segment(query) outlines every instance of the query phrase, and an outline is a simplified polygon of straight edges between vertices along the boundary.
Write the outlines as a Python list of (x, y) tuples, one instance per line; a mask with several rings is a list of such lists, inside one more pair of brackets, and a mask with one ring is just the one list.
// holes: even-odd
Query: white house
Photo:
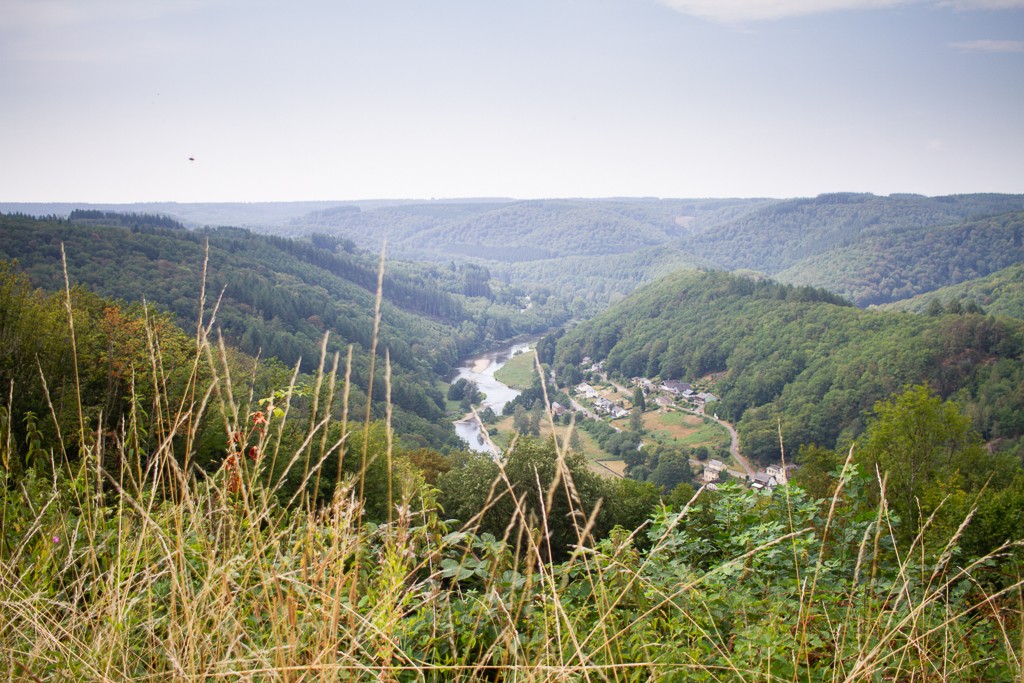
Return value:
[(661, 387), (662, 390), (675, 396), (680, 396), (685, 391), (691, 389), (691, 385), (677, 380), (667, 380), (662, 382)]
[(785, 485), (787, 482), (786, 470), (780, 465), (776, 465), (768, 465), (765, 469), (765, 473), (770, 476), (775, 478), (779, 485)]

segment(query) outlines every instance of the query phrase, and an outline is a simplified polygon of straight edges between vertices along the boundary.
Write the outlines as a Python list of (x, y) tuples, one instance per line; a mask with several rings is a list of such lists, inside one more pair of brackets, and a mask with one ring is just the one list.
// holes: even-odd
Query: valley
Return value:
[[(434, 591), (506, 591), (505, 581), (539, 600), (532, 572), (565, 572), (567, 590), (557, 601), (589, 600), (583, 586), (613, 587), (605, 562), (642, 562), (648, 585), (677, 584), (679, 574), (708, 577), (738, 558), (756, 558), (739, 583), (799, 591), (822, 564), (779, 563), (774, 545), (813, 532), (808, 557), (828, 558), (836, 585), (856, 602), (861, 578), (849, 559), (875, 533), (879, 561), (899, 563), (896, 549), (916, 548), (931, 562), (953, 538), (965, 556), (999, 569), (985, 580), (999, 587), (1018, 551), (1003, 546), (1024, 516), (1024, 321), (1022, 313), (1024, 197), (992, 195), (923, 197), (840, 194), (800, 200), (609, 200), (406, 202), (167, 206), (158, 216), (117, 207), (30, 207), (44, 214), (0, 213), (0, 382), (13, 398), (1, 410), (3, 476), (26, 485), (6, 488), (4, 507), (23, 529), (39, 495), (51, 544), (70, 533), (47, 509), (69, 515), (75, 490), (93, 486), (97, 501), (186, 500), (173, 524), (184, 525), (186, 509), (218, 511), (186, 523), (204, 527), (221, 518), (299, 533), (297, 510), (350, 517), (329, 522), (362, 549), (409, 539), (403, 558), (429, 547), (427, 565), (401, 569), (402, 576), (423, 575)], [(836, 541), (833, 513), (857, 530)], [(711, 584), (715, 602), (735, 594), (732, 584)], [(50, 493), (32, 493), (40, 480), (68, 482)], [(930, 610), (938, 594), (919, 597)], [(388, 628), (415, 628), (402, 618)], [(224, 218), (242, 225), (204, 225)], [(628, 585), (609, 599), (625, 600)]]

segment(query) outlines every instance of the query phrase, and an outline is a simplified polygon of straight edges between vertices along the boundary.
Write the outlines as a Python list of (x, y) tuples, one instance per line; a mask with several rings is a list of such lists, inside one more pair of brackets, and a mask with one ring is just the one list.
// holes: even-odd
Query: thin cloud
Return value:
[(662, 4), (685, 14), (727, 24), (762, 21), (848, 10), (882, 9), (913, 4), (928, 4), (960, 10), (1004, 10), (1024, 8), (1024, 0), (657, 0)]
[(138, 20), (157, 19), (200, 7), (198, 0), (179, 2), (172, 0), (156, 0), (148, 2), (138, 2), (134, 0), (3, 0), (3, 11), (0, 15), (0, 29), (15, 30), (27, 30), (50, 29), (58, 27), (72, 27), (118, 19)]
[(943, 0), (940, 5), (962, 10), (1001, 10), (1020, 9), (1024, 8), (1024, 0)]
[(658, 0), (663, 4), (682, 13), (723, 23), (772, 20), (795, 16), (799, 16), (845, 10), (888, 8), (908, 4), (916, 0)]
[(1019, 53), (1024, 51), (1024, 41), (1010, 40), (1000, 40), (985, 39), (979, 40), (949, 43), (948, 46), (952, 48), (967, 52)]

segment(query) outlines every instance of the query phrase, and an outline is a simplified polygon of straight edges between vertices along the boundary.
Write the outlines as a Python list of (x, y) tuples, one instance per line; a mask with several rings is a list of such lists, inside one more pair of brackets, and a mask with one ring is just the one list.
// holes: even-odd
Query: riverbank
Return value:
[[(506, 404), (520, 395), (520, 391), (509, 386), (495, 377), (495, 373), (518, 353), (528, 350), (531, 344), (536, 343), (538, 337), (531, 337), (508, 343), (494, 350), (472, 356), (464, 360), (452, 382), (464, 379), (473, 382), (485, 397), (477, 411), (489, 408), (497, 415), (501, 415)], [(489, 452), (500, 456), (501, 450), (486, 434), (476, 416), (471, 412), (461, 419), (453, 422), (457, 435), (466, 443), (468, 448), (480, 452)]]

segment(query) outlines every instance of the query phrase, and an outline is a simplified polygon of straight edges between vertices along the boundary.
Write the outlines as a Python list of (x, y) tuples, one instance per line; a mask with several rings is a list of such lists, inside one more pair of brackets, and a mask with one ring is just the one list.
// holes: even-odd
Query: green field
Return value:
[(532, 386), (536, 372), (535, 361), (535, 351), (531, 350), (517, 354), (495, 372), (495, 378), (514, 389), (525, 390)]
[(712, 448), (719, 446), (728, 448), (730, 441), (728, 433), (724, 428), (699, 416), (679, 411), (673, 411), (668, 413), (650, 412), (644, 414), (644, 424), (651, 438), (657, 441), (688, 447), (706, 446)]

